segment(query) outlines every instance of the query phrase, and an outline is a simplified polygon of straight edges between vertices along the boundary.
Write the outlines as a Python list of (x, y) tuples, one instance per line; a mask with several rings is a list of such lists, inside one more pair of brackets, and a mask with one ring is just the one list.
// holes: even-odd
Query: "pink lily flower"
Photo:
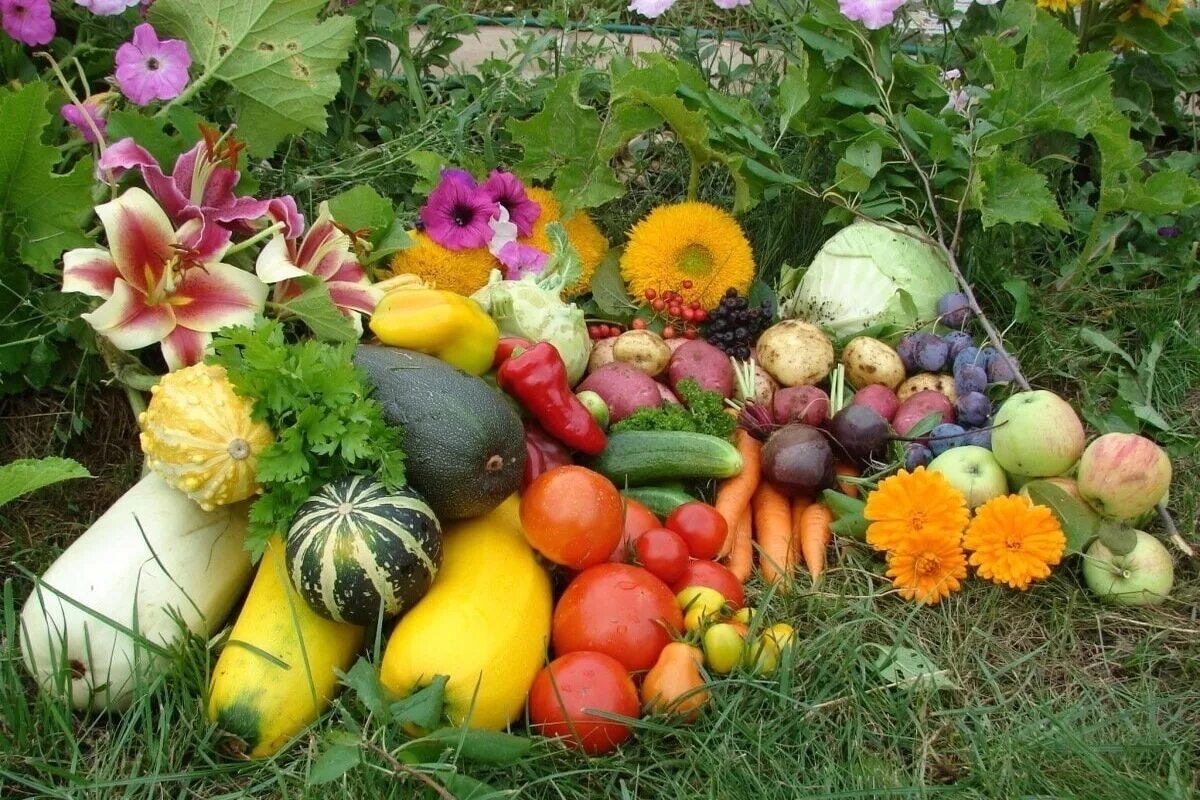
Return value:
[(196, 215), (236, 233), (251, 233), (255, 227), (249, 223), (265, 217), (284, 224), (285, 235), (294, 239), (303, 229), (304, 221), (291, 195), (263, 200), (233, 195), (233, 190), (240, 178), (238, 166), (242, 144), (209, 128), (202, 128), (203, 139), (177, 159), (170, 175), (165, 174), (155, 158), (131, 138), (122, 139), (106, 149), (98, 164), (100, 170), (111, 170), (117, 178), (128, 169), (138, 169), (146, 186), (166, 211), (172, 222), (179, 225)]
[(351, 237), (334, 223), (327, 203), (321, 203), (318, 217), (300, 241), (277, 235), (261, 250), (256, 262), (256, 274), (265, 284), (274, 284), (274, 302), (281, 303), (302, 293), (303, 289), (297, 279), (316, 277), (327, 284), (332, 301), (344, 315), (350, 318), (358, 332), (362, 333), (362, 314), (371, 314), (382, 295), (381, 291), (372, 285), (364, 269), (353, 254)]
[(78, 292), (106, 299), (97, 309), (81, 316), (118, 349), (129, 351), (160, 343), (168, 367), (172, 370), (200, 362), (214, 332), (229, 325), (253, 325), (265, 302), (268, 289), (255, 275), (220, 261), (229, 244), (229, 232), (195, 217), (175, 229), (164, 210), (142, 189), (132, 188), (111, 202), (95, 207), (107, 237), (109, 248), (80, 248), (64, 253), (63, 292)]

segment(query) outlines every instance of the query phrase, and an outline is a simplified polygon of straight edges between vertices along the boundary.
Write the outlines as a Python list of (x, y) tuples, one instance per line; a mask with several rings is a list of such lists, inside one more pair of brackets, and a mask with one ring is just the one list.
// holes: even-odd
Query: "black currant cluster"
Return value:
[(751, 358), (755, 343), (761, 334), (772, 325), (771, 303), (765, 301), (759, 306), (750, 306), (748, 299), (740, 296), (735, 289), (729, 288), (717, 307), (708, 312), (708, 319), (704, 331), (705, 339), (729, 356), (744, 360)]

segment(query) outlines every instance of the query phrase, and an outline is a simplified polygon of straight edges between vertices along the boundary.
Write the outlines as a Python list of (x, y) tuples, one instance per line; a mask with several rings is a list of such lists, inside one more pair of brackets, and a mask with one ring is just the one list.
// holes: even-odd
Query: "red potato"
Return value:
[(880, 415), (883, 419), (890, 421), (896, 414), (900, 406), (900, 402), (894, 392), (886, 386), (879, 384), (870, 384), (857, 391), (854, 395), (852, 403), (856, 405), (862, 405), (870, 408)]
[(938, 411), (942, 414), (942, 422), (949, 423), (955, 421), (955, 413), (954, 406), (946, 396), (940, 392), (932, 390), (925, 390), (912, 395), (900, 405), (892, 420), (893, 427), (897, 434), (904, 436), (923, 418)]
[(662, 399), (663, 403), (681, 404), (679, 399), (669, 387), (661, 383), (657, 383), (657, 387)]
[(665, 340), (668, 347), (672, 354), (685, 344), (692, 340), (680, 337), (673, 337), (675, 338)]
[(609, 407), (611, 424), (617, 422), (643, 407), (659, 407), (663, 402), (658, 383), (645, 373), (631, 365), (618, 362), (611, 362), (592, 373), (577, 387), (577, 391), (592, 391), (599, 395)]
[(819, 427), (829, 420), (830, 404), (829, 396), (822, 390), (810, 385), (781, 388), (775, 392), (772, 402), (772, 410), (776, 423), (784, 425), (796, 422)]
[(707, 342), (699, 340), (692, 340), (679, 347), (672, 356), (668, 369), (668, 382), (672, 390), (677, 391), (677, 385), (681, 380), (692, 379), (703, 389), (717, 392), (727, 399), (732, 396), (735, 382), (732, 364), (724, 352)]

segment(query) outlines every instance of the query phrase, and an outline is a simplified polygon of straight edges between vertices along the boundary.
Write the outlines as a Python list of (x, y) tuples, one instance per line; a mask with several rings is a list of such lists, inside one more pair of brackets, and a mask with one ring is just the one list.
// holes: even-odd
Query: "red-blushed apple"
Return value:
[(940, 473), (965, 496), (968, 508), (973, 509), (993, 498), (1008, 493), (1008, 486), (1006, 474), (990, 451), (981, 447), (970, 445), (950, 449), (938, 456), (929, 464), (928, 469)]
[(1083, 426), (1071, 405), (1051, 392), (1043, 390), (1016, 393), (1003, 403), (993, 420), (992, 451), (1000, 465), (1011, 475), (1017, 475), (1027, 478), (1063, 475), (1075, 464), (1084, 450), (1085, 436)]
[(1117, 555), (1097, 539), (1089, 548), (1084, 555), (1083, 572), (1088, 587), (1104, 601), (1122, 605), (1152, 605), (1160, 603), (1167, 597), (1173, 585), (1173, 563), (1169, 552), (1159, 540), (1148, 533), (1137, 530), (1135, 547), (1127, 554)]
[(1172, 471), (1170, 460), (1163, 449), (1145, 437), (1126, 433), (1110, 433), (1099, 437), (1089, 445), (1082, 455), (1076, 479), (1080, 494), (1095, 510), (1103, 515), (1122, 520), (1138, 518), (1150, 511), (1163, 497), (1171, 481)]

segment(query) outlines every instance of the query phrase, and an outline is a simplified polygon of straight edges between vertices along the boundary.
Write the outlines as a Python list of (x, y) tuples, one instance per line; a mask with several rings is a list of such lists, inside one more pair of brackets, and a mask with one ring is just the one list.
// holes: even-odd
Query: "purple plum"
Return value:
[(937, 312), (943, 324), (950, 327), (959, 328), (963, 327), (971, 316), (971, 312), (966, 295), (960, 292), (951, 292), (942, 296), (937, 303)]
[(956, 404), (957, 418), (965, 427), (980, 427), (986, 425), (992, 413), (992, 403), (986, 395), (977, 391), (960, 394)]
[(964, 438), (965, 430), (962, 426), (954, 423), (941, 423), (930, 432), (929, 447), (935, 456), (939, 455), (948, 450), (965, 444)]

